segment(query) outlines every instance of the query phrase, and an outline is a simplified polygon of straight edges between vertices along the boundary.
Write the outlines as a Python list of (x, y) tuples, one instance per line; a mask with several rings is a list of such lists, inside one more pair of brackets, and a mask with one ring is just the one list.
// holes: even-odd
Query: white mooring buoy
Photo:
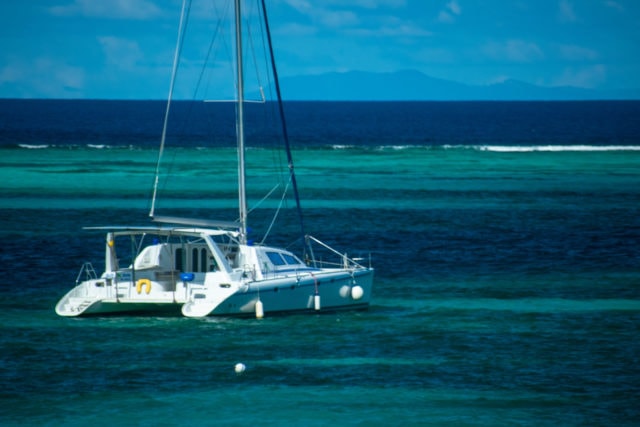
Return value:
[(246, 370), (246, 366), (242, 363), (237, 363), (234, 368), (235, 372), (238, 374), (242, 373)]
[(264, 317), (264, 312), (263, 303), (259, 300), (258, 300), (255, 305), (255, 312), (256, 318), (260, 319)]

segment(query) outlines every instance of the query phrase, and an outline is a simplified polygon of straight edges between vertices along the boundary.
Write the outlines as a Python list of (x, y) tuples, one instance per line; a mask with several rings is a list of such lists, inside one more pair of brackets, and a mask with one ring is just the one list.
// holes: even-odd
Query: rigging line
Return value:
[[(269, 92), (269, 100), (271, 101), (275, 98), (273, 92), (273, 83), (268, 65), (270, 61), (268, 54), (269, 50), (267, 47), (267, 40), (265, 40), (266, 33), (263, 20), (258, 19), (260, 39), (261, 43), (261, 51), (263, 56), (262, 60), (266, 67), (265, 74), (266, 81)], [(290, 180), (286, 181), (284, 171), (287, 170), (287, 175), (289, 175), (288, 168), (283, 167), (283, 154), (281, 148), (271, 150), (272, 157), (274, 165), (277, 165), (278, 177), (281, 185), (288, 187)], [(275, 118), (279, 115), (276, 104), (270, 101), (264, 111), (264, 119), (269, 120)], [(264, 103), (266, 103), (264, 90), (261, 85), (261, 95)], [(257, 63), (254, 51), (254, 60), (256, 64), (256, 73), (258, 72)], [(260, 0), (256, 0), (256, 4), (260, 9)], [(258, 10), (258, 15), (260, 14), (260, 10)], [(278, 134), (279, 138), (282, 135)]]
[(264, 235), (262, 241), (258, 244), (263, 245), (267, 238), (277, 218), (285, 200), (289, 183), (287, 183), (287, 186), (284, 191), (277, 209), (267, 230)]
[[(264, 57), (263, 60), (266, 67), (267, 65), (267, 71), (265, 75), (270, 94), (269, 99), (272, 100), (273, 98), (271, 83), (270, 75), (268, 71), (268, 67), (269, 61), (265, 44), (265, 32), (262, 21), (258, 20), (260, 26), (260, 30), (262, 46), (262, 52)], [(264, 93), (262, 93), (263, 97), (264, 99)]]
[(153, 218), (155, 211), (155, 206), (158, 187), (160, 169), (161, 161), (165, 146), (169, 115), (173, 92), (175, 85), (175, 80), (178, 68), (180, 54), (183, 46), (184, 37), (183, 30), (186, 24), (191, 6), (191, 0), (183, 0), (180, 21), (178, 31), (178, 38), (175, 51), (168, 99), (166, 107), (162, 132), (160, 148), (156, 165), (155, 175), (151, 205), (149, 216)]
[(284, 141), (286, 148), (289, 171), (294, 192), (297, 210), (299, 217), (301, 232), (303, 237), (305, 234), (304, 223), (302, 213), (296, 178), (295, 177), (293, 162), (286, 124), (283, 104), (279, 82), (273, 49), (270, 30), (268, 20), (265, 0), (261, 0), (265, 30), (267, 36), (272, 69), (276, 91), (281, 121)]
[(251, 29), (251, 24), (250, 26), (247, 18), (245, 27), (246, 26), (248, 34), (248, 39), (253, 60), (254, 67), (259, 90), (261, 94), (261, 97), (264, 101), (264, 93), (262, 83), (260, 77), (260, 72), (257, 61), (256, 56), (254, 44)]
[[(248, 214), (252, 212), (260, 206), (264, 201), (268, 199), (275, 190), (281, 186), (281, 185), (282, 184), (278, 183), (259, 201), (248, 211)], [(286, 187), (285, 189), (285, 194), (286, 192)], [(287, 187), (288, 189), (288, 185), (287, 183)]]
[[(214, 2), (214, 8), (217, 16), (219, 16), (218, 22), (214, 31), (208, 48), (206, 56), (203, 62), (202, 68), (200, 72), (199, 77), (195, 86), (193, 96), (194, 101), (201, 86), (207, 66), (210, 62), (210, 59), (214, 50), (214, 46), (216, 42), (220, 38), (224, 38), (223, 33), (221, 29), (223, 21), (228, 17), (229, 8), (224, 8), (224, 12), (222, 13), (216, 8)], [(214, 59), (215, 61), (215, 54)]]

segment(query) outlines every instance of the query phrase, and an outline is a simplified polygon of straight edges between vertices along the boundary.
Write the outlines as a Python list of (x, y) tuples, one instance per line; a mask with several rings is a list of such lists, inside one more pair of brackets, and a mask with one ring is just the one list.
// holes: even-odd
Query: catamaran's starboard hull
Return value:
[[(317, 288), (315, 281), (309, 281), (302, 283), (290, 280), (283, 280), (273, 284), (263, 284), (263, 286), (250, 286), (246, 292), (238, 291), (209, 313), (210, 316), (254, 316), (256, 312), (256, 304), (260, 301), (265, 315), (277, 313), (312, 312), (325, 312), (345, 310), (364, 309), (368, 308), (371, 295), (373, 274), (371, 269), (358, 275), (352, 276), (348, 274), (335, 274), (328, 277), (320, 277), (317, 281)], [(354, 299), (352, 289), (357, 285), (362, 291), (362, 295)], [(316, 307), (316, 294), (318, 297), (319, 307)]]

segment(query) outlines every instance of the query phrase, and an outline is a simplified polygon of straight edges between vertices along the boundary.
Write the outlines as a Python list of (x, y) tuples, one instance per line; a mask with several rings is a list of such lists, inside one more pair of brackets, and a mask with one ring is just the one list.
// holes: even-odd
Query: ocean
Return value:
[[(370, 259), (376, 270), (372, 303), (367, 311), (273, 316), (262, 319), (123, 316), (63, 318), (54, 314), (55, 303), (73, 286), (83, 261), (102, 268), (104, 236), (82, 226), (146, 225), (164, 112), (164, 102), (133, 101), (0, 100), (0, 270), (0, 424), (54, 426), (176, 426), (241, 425), (359, 426), (640, 425), (640, 102), (288, 102), (285, 106), (306, 231), (352, 256)], [(158, 213), (232, 221), (237, 215), (233, 107), (227, 104), (177, 102), (161, 167)], [(248, 177), (251, 233), (271, 244), (289, 246), (300, 234), (294, 203), (269, 197), (274, 181), (286, 184), (286, 158), (274, 143), (281, 130), (272, 123), (273, 105), (248, 105)], [(244, 373), (234, 372), (236, 362), (247, 365)], [(269, 232), (271, 217), (278, 211), (277, 225)]]

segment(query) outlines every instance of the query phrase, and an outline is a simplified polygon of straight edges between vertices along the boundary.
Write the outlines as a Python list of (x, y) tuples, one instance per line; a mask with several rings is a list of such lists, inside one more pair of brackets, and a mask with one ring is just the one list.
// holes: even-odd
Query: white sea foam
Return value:
[(548, 145), (526, 146), (491, 146), (486, 145), (482, 146), (476, 146), (473, 148), (483, 151), (506, 152), (587, 152), (591, 151), (595, 152), (610, 151), (640, 151), (640, 146), (628, 146), (620, 145), (612, 146), (576, 145)]
[(50, 147), (50, 145), (44, 144), (20, 144), (18, 145), (20, 148), (31, 149), (45, 149)]
[[(329, 146), (334, 150), (353, 150), (394, 151), (419, 150), (467, 150), (510, 153), (547, 152), (597, 152), (620, 151), (640, 151), (640, 145), (459, 145), (455, 144), (433, 145), (414, 145), (410, 144), (380, 145), (376, 146), (341, 144), (336, 144)], [(145, 149), (137, 145), (119, 146), (104, 144), (71, 145), (29, 144), (22, 143), (17, 145), (24, 149), (53, 149), (57, 148), (76, 149), (87, 148), (97, 150), (106, 150), (119, 148), (131, 150)], [(261, 151), (265, 148), (249, 146), (246, 150)], [(193, 149), (203, 151), (211, 149), (211, 147), (198, 146)]]
[(394, 151), (399, 151), (417, 148), (419, 146), (413, 145), (386, 145), (384, 146), (379, 146), (375, 148), (379, 151), (391, 150)]
[(593, 152), (616, 151), (640, 151), (640, 146), (636, 145), (521, 145), (455, 145), (451, 144), (439, 145), (399, 145), (360, 146), (352, 145), (331, 145), (332, 149), (337, 150), (361, 149), (379, 151), (401, 151), (417, 149), (428, 150), (468, 150), (498, 152), (556, 152)]

